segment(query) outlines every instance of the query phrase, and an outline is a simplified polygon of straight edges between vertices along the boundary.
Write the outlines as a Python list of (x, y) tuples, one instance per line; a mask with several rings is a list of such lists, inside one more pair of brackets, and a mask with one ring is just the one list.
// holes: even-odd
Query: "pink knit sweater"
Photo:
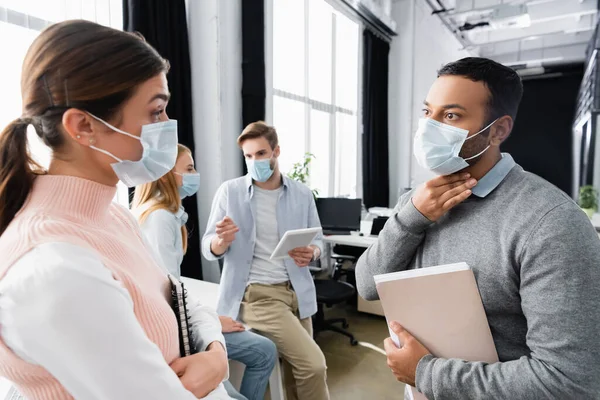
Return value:
[[(168, 301), (170, 288), (168, 279), (149, 254), (141, 238), (136, 222), (126, 209), (112, 202), (117, 189), (75, 177), (45, 175), (37, 177), (31, 194), (25, 205), (0, 238), (0, 280), (17, 260), (37, 245), (54, 242), (71, 243), (94, 251), (103, 263), (113, 274), (114, 278), (122, 283), (133, 299), (135, 315), (150, 340), (159, 347), (167, 363), (171, 363), (179, 354), (177, 323)], [(26, 362), (11, 351), (0, 339), (0, 374), (13, 382), (28, 400), (61, 400), (72, 399), (59, 382), (43, 368)]]

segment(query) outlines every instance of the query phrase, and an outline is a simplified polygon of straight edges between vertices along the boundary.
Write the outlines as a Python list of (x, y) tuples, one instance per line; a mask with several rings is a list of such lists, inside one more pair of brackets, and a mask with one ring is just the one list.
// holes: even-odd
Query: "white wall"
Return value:
[[(242, 170), (240, 153), (235, 140), (242, 130), (241, 105), (241, 87), (242, 83), (241, 60), (241, 0), (192, 0), (187, 2), (188, 22), (192, 76), (192, 91), (194, 120), (195, 158), (197, 168), (201, 176), (201, 186), (197, 195), (200, 224), (200, 237), (204, 234), (214, 194), (222, 182), (240, 176)], [(218, 263), (203, 260), (203, 274), (205, 280), (216, 282), (220, 279)]]
[(395, 204), (402, 189), (415, 186), (432, 177), (431, 173), (418, 165), (412, 153), (412, 139), (421, 113), (422, 105), (430, 86), (435, 79), (437, 70), (446, 63), (468, 56), (469, 54), (452, 34), (435, 15), (431, 15), (431, 9), (425, 0), (396, 0), (393, 5), (392, 16), (396, 22), (398, 36), (392, 40), (389, 65), (389, 130), (390, 180), (390, 206)]

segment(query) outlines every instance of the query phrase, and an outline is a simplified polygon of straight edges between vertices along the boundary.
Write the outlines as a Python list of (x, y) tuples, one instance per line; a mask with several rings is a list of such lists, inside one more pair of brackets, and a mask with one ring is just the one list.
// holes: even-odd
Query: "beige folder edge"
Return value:
[[(498, 357), (476, 282), (473, 272), (466, 262), (378, 275), (374, 278), (388, 324), (392, 321), (397, 321), (435, 356), (445, 358), (457, 358), (469, 361), (482, 361), (488, 363), (498, 363)], [(426, 398), (412, 387), (412, 395), (415, 400)], [(396, 335), (389, 331), (397, 346), (401, 346)]]

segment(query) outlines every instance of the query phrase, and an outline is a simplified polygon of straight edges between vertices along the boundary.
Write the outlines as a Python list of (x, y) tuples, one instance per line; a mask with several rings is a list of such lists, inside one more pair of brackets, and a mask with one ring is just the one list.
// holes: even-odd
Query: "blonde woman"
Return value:
[[(187, 248), (187, 230), (185, 225), (187, 218), (181, 199), (194, 195), (199, 188), (200, 178), (194, 167), (194, 161), (190, 150), (179, 143), (177, 159), (174, 168), (158, 180), (136, 187), (132, 208), (134, 214), (138, 219), (144, 236), (151, 248), (156, 249), (157, 256), (173, 276), (180, 278), (180, 266)], [(232, 398), (254, 400), (263, 399), (269, 378), (277, 359), (276, 346), (268, 339), (246, 330), (242, 324), (228, 317), (220, 316), (229, 358), (243, 363), (246, 367), (239, 394), (228, 382), (224, 382), (228, 393)]]
[(183, 145), (177, 144), (177, 158), (175, 166), (172, 170), (158, 180), (136, 187), (132, 208), (133, 212), (140, 224), (145, 238), (156, 252), (164, 267), (175, 277), (180, 278), (180, 266), (187, 248), (188, 235), (186, 226), (187, 216), (182, 205), (182, 199), (195, 194), (199, 188), (200, 178), (194, 167), (194, 162), (189, 149)]

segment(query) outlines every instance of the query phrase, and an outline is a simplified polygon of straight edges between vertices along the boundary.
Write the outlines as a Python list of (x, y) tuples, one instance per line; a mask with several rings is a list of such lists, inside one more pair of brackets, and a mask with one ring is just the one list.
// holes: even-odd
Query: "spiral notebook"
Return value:
[(0, 400), (24, 400), (24, 398), (12, 384), (13, 383), (4, 378), (0, 378)]
[(181, 357), (185, 357), (197, 353), (194, 337), (189, 322), (189, 312), (187, 304), (187, 291), (185, 288), (183, 283), (171, 275), (169, 277), (171, 283), (172, 307), (177, 320), (179, 331), (179, 335), (180, 351)]

